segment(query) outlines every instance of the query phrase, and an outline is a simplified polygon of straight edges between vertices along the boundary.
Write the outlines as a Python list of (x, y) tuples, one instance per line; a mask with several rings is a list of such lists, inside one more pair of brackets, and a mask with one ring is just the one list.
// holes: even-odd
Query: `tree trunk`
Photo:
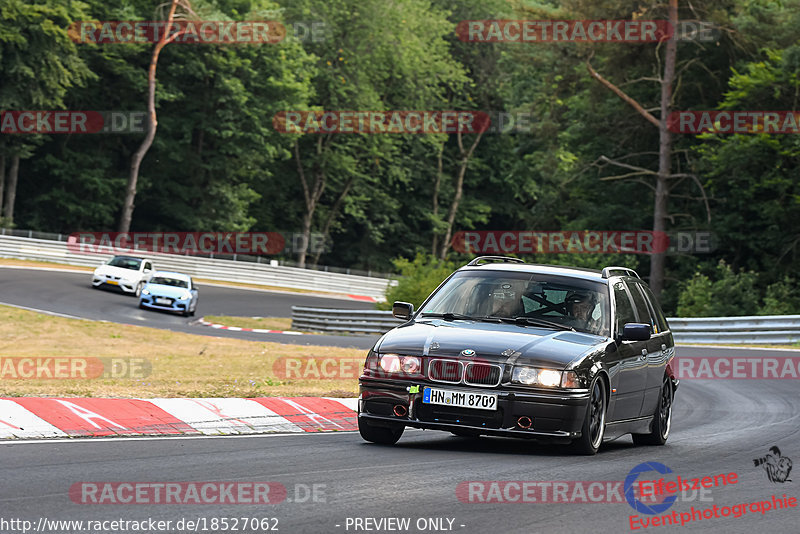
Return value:
[(456, 214), (459, 207), (463, 192), (463, 184), (469, 160), (480, 140), (483, 134), (481, 130), (477, 135), (473, 143), (466, 152), (463, 147), (461, 133), (457, 133), (461, 159), (456, 184), (456, 189), (454, 198), (448, 213), (446, 233), (440, 246), (439, 259), (443, 260), (446, 258), (454, 225)]
[[(355, 180), (355, 176), (349, 178), (330, 210), (320, 233), (327, 238), (330, 230), (330, 227), (337, 214), (340, 207), (344, 199), (348, 194)], [(317, 265), (323, 251), (319, 250), (314, 253), (313, 263)]]
[[(662, 232), (666, 231), (666, 219), (668, 212), (669, 187), (668, 183), (671, 173), (671, 153), (672, 137), (667, 127), (667, 119), (669, 115), (675, 71), (677, 43), (677, 35), (673, 36), (666, 44), (665, 63), (661, 84), (660, 121), (659, 128), (659, 167), (656, 182), (654, 205), (653, 232)], [(663, 287), (666, 258), (665, 252), (661, 251), (652, 255), (651, 260), (649, 284), (655, 296), (659, 297)], [(677, 0), (670, 0), (668, 15), (668, 20), (672, 27), (677, 30), (678, 16)]]
[[(118, 232), (129, 232), (133, 213), (139, 172), (142, 161), (152, 144), (156, 133), (157, 125), (157, 120), (155, 108), (156, 73), (159, 55), (164, 46), (175, 39), (181, 32), (177, 32), (168, 39), (166, 30), (152, 52), (148, 73), (148, 115), (147, 132), (145, 138), (137, 151), (133, 154), (130, 168), (129, 177), (118, 228)], [(179, 0), (172, 0), (165, 28), (169, 28), (174, 19), (174, 16)]]
[[(305, 175), (299, 150), (299, 142), (296, 141), (294, 145), (295, 157), (299, 176), (303, 190), (306, 209), (303, 219), (302, 238), (301, 248), (297, 253), (297, 257), (298, 267), (305, 268), (312, 223), (313, 223), (313, 217), (326, 184), (326, 172), (318, 160), (315, 164), (316, 168), (314, 180), (313, 189), (310, 189)], [(322, 155), (324, 147), (322, 137), (318, 137), (316, 153), (318, 158)]]
[[(437, 170), (432, 199), (432, 217), (435, 225), (437, 221), (439, 205), (438, 199), (443, 171), (443, 159), (444, 143), (441, 143), (437, 160)], [(439, 235), (435, 226), (433, 230), (432, 246), (431, 253), (433, 256), (437, 256), (438, 244), (438, 237)]]
[(3, 211), (6, 222), (9, 227), (13, 225), (14, 211), (14, 207), (17, 187), (20, 158), (19, 154), (13, 154), (11, 161), (11, 166), (9, 170), (7, 189), (6, 194), (4, 211)]

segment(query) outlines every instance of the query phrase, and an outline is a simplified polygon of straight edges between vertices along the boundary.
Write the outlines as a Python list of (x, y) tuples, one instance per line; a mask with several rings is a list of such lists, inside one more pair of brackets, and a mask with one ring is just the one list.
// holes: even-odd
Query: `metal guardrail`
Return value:
[(393, 317), (391, 311), (363, 310), (344, 310), (323, 308), (302, 307), (292, 306), (292, 330), (333, 332), (370, 333), (384, 333), (405, 322)]
[(717, 343), (740, 344), (787, 344), (800, 342), (800, 315), (777, 315), (773, 316), (712, 317), (702, 318), (676, 318), (668, 319), (676, 343)]
[[(715, 317), (709, 318), (670, 318), (668, 321), (676, 343), (687, 344), (719, 343), (736, 344), (784, 344), (800, 342), (800, 315), (780, 316)], [(384, 333), (405, 322), (393, 317), (391, 311), (359, 311), (322, 308), (292, 307), (292, 329), (310, 331), (370, 333)]]
[[(312, 290), (373, 297), (378, 300), (384, 299), (385, 291), (390, 281), (384, 278), (351, 275), (259, 263), (256, 258), (229, 260), (138, 251), (141, 255), (152, 259), (157, 269), (183, 272), (195, 277), (223, 281), (255, 284), (297, 289)], [(68, 249), (66, 242), (56, 240), (0, 235), (0, 257), (39, 261), (46, 261), (78, 266), (95, 267), (114, 254), (79, 253)]]

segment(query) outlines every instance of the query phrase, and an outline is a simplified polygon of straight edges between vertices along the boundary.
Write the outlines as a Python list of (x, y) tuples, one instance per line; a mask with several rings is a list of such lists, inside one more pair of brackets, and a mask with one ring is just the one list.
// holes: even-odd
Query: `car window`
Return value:
[(440, 314), (449, 313), (477, 318), (494, 317), (513, 319), (523, 317), (559, 323), (579, 331), (608, 336), (610, 309), (606, 287), (601, 284), (571, 278), (540, 274), (483, 271), (458, 273), (447, 281), (422, 308), (422, 314)]
[(125, 257), (117, 256), (108, 261), (108, 265), (110, 266), (123, 268), (133, 270), (139, 270), (140, 265), (142, 260), (134, 258)]
[(150, 262), (146, 262), (144, 266), (144, 269), (148, 270), (152, 270), (152, 266), (151, 266)]
[(655, 314), (659, 330), (659, 332), (663, 332), (669, 330), (669, 325), (657, 300), (648, 286), (644, 284), (638, 284), (640, 288), (648, 300), (651, 305), (651, 307)]
[(181, 288), (188, 288), (188, 282), (185, 280), (166, 277), (155, 277), (150, 280), (151, 284), (163, 285)]
[(616, 332), (620, 335), (622, 334), (624, 325), (628, 323), (636, 323), (634, 309), (625, 286), (621, 280), (614, 283), (613, 288), (614, 297), (616, 309)]
[(651, 326), (651, 333), (657, 333), (659, 330), (656, 320), (652, 315), (643, 295), (638, 288), (640, 284), (633, 282), (628, 282), (627, 285), (634, 304), (638, 322), (652, 325)]

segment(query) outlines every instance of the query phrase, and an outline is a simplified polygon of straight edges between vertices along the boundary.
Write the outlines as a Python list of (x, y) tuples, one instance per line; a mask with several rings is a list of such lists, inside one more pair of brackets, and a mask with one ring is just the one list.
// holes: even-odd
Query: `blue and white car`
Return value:
[(191, 277), (185, 274), (166, 271), (157, 271), (153, 275), (146, 286), (141, 291), (139, 307), (143, 309), (155, 309), (180, 313), (184, 316), (194, 315), (198, 304), (199, 296), (198, 291)]

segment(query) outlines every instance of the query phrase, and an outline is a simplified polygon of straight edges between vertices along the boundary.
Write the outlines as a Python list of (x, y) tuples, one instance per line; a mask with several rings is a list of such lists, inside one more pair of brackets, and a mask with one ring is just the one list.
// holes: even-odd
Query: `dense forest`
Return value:
[[(286, 30), (278, 41), (258, 44), (168, 43), (159, 51), (154, 98), (158, 129), (141, 161), (129, 229), (133, 231), (277, 231), (325, 234), (327, 250), (279, 257), (303, 265), (327, 265), (377, 271), (434, 272), (474, 257), (453, 247), (453, 237), (467, 230), (560, 231), (663, 231), (670, 235), (712, 235), (711, 250), (673, 250), (662, 255), (663, 305), (670, 315), (725, 315), (800, 313), (800, 135), (759, 133), (665, 133), (665, 111), (730, 110), (800, 111), (800, 0), (707, 0), (701, 3), (660, 1), (518, 0), (183, 0), (173, 3), (175, 20), (274, 21)], [(155, 43), (79, 43), (71, 29), (76, 21), (156, 21), (167, 17), (171, 3), (153, 0), (4, 0), (0, 6), (0, 110), (95, 110), (148, 111), (148, 74)], [(62, 233), (121, 229), (132, 162), (146, 134), (136, 133), (0, 135), (0, 199), (2, 226)], [(293, 110), (454, 110), (527, 118), (518, 127), (466, 133), (288, 133), (275, 122), (276, 115)], [(675, 16), (692, 24), (660, 42), (477, 42), (463, 37), (463, 20), (667, 20)], [(656, 254), (523, 254), (529, 261), (585, 266), (624, 265), (648, 276)]]

